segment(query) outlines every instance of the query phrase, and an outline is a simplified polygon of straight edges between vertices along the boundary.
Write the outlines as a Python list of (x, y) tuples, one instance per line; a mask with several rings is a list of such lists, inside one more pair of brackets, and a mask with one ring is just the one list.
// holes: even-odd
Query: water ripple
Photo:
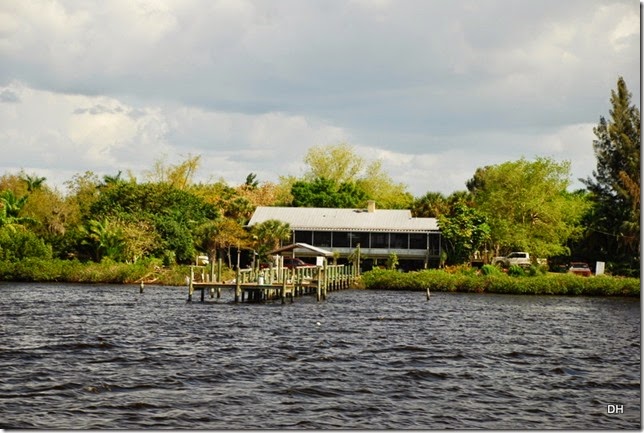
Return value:
[[(0, 284), (3, 317), (0, 329), (0, 426), (7, 428), (65, 429), (332, 429), (640, 429), (640, 300), (609, 298), (529, 297), (497, 295), (435, 293), (428, 303), (420, 293), (365, 291), (332, 292), (326, 302), (317, 303), (313, 297), (300, 298), (293, 304), (236, 305), (227, 301), (185, 303), (185, 289), (150, 287), (141, 295), (136, 287), (91, 285)], [(623, 405), (623, 414), (609, 414), (607, 405)]]

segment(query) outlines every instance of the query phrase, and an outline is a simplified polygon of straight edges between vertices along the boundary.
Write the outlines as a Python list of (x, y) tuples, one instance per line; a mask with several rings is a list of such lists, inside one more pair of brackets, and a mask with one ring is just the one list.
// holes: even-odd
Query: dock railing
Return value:
[(194, 290), (201, 290), (201, 299), (203, 303), (205, 290), (209, 287), (212, 298), (216, 290), (217, 298), (221, 297), (221, 288), (234, 288), (235, 302), (243, 301), (247, 297), (249, 301), (258, 301), (282, 298), (282, 302), (289, 296), (292, 302), (294, 297), (315, 293), (318, 301), (326, 299), (327, 292), (349, 288), (358, 276), (351, 264), (331, 265), (326, 264), (322, 266), (304, 266), (291, 269), (284, 267), (273, 266), (262, 269), (237, 269), (236, 278), (227, 282), (221, 281), (221, 271), (217, 270), (217, 278), (213, 267), (191, 265), (190, 275), (188, 279), (189, 293), (188, 300), (191, 301)]

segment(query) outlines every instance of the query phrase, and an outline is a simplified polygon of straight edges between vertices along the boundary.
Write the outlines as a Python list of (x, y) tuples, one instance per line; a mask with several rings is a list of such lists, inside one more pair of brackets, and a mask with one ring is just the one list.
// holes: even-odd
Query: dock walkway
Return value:
[(191, 266), (191, 271), (188, 280), (188, 301), (192, 301), (195, 290), (200, 291), (200, 301), (205, 303), (205, 294), (209, 289), (211, 298), (221, 298), (222, 289), (232, 289), (234, 293), (234, 302), (259, 302), (273, 300), (280, 300), (284, 304), (288, 298), (292, 303), (294, 298), (299, 296), (315, 294), (318, 301), (325, 300), (328, 292), (350, 288), (355, 282), (358, 276), (351, 264), (343, 265), (308, 266), (291, 269), (284, 267), (272, 267), (258, 270), (252, 269), (238, 269), (234, 280), (228, 281), (221, 281), (221, 275), (215, 276), (214, 266), (208, 270), (206, 266)]

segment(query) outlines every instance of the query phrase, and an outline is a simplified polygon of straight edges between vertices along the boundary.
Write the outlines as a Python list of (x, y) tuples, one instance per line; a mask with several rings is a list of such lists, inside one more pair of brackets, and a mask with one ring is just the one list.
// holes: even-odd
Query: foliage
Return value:
[(414, 200), (411, 207), (412, 215), (416, 217), (422, 217), (437, 218), (442, 215), (449, 213), (450, 209), (450, 206), (446, 197), (441, 192), (428, 192), (421, 197)]
[(570, 162), (558, 163), (548, 158), (537, 158), (531, 162), (523, 159), (478, 169), (473, 178), (467, 184), (478, 210), (487, 216), (490, 227), (491, 240), (498, 253), (514, 250), (527, 251), (538, 257), (547, 257), (560, 254), (569, 254), (567, 243), (579, 237), (582, 232), (581, 219), (589, 204), (582, 195), (567, 193), (570, 173)]
[(494, 276), (503, 275), (503, 272), (496, 266), (488, 264), (486, 264), (481, 267), (481, 274), (484, 275), (489, 275)]
[(11, 261), (17, 261), (29, 258), (35, 258), (50, 259), (52, 256), (52, 248), (34, 233), (25, 229), (17, 229), (6, 226), (0, 228), (0, 260)]
[[(383, 171), (381, 161), (377, 160), (367, 163), (365, 159), (359, 156), (351, 146), (345, 143), (333, 145), (311, 147), (305, 157), (304, 162), (310, 167), (301, 181), (310, 182), (316, 179), (324, 179), (334, 182), (339, 186), (344, 185), (355, 185), (355, 189), (365, 193), (364, 202), (352, 207), (363, 206), (368, 199), (375, 200), (380, 208), (409, 208), (413, 200), (412, 196), (408, 193), (405, 185), (396, 183)], [(285, 177), (283, 181), (289, 181)], [(292, 186), (294, 181), (290, 180)]]
[(508, 270), (508, 275), (510, 276), (517, 277), (521, 277), (526, 276), (526, 273), (523, 267), (516, 265), (511, 265)]
[(293, 199), (292, 206), (299, 207), (315, 207), (338, 208), (356, 208), (366, 201), (367, 196), (365, 192), (357, 187), (354, 183), (344, 182), (339, 184), (335, 181), (331, 179), (321, 178), (317, 178), (309, 182), (307, 181), (298, 181), (293, 184), (291, 192)]
[(487, 221), (487, 217), (477, 210), (462, 203), (457, 203), (448, 214), (443, 214), (438, 217), (438, 222), (443, 238), (446, 242), (446, 249), (450, 263), (462, 263), (470, 260), (471, 255), (490, 239), (490, 227)]
[(386, 268), (390, 270), (394, 270), (398, 267), (399, 261), (397, 255), (395, 252), (391, 252), (388, 256), (386, 263)]
[(612, 107), (608, 121), (602, 116), (597, 127), (593, 129), (596, 139), (592, 142), (597, 162), (597, 166), (592, 179), (588, 178), (584, 182), (590, 192), (594, 207), (588, 221), (590, 229), (585, 243), (589, 251), (595, 255), (597, 259), (605, 261), (622, 261), (639, 274), (640, 254), (640, 194), (641, 178), (640, 163), (641, 141), (640, 112), (636, 105), (631, 103), (631, 95), (623, 78), (619, 77), (616, 90), (612, 90), (610, 101)]
[(433, 291), (518, 294), (545, 295), (621, 296), (640, 297), (640, 280), (635, 278), (604, 276), (585, 277), (567, 274), (557, 274), (539, 275), (532, 277), (516, 277), (495, 273), (481, 276), (461, 273), (452, 274), (441, 270), (427, 270), (405, 273), (388, 270), (376, 269), (362, 274), (362, 281), (367, 289), (402, 290), (424, 291), (428, 288)]
[(180, 190), (185, 190), (191, 185), (194, 175), (198, 169), (201, 157), (199, 155), (195, 156), (190, 155), (186, 160), (176, 165), (166, 164), (163, 158), (159, 159), (155, 162), (152, 170), (146, 173), (147, 179), (152, 183), (158, 183), (165, 184)]
[(289, 224), (276, 220), (268, 220), (253, 226), (251, 232), (251, 236), (253, 240), (253, 248), (257, 251), (260, 261), (266, 261), (268, 257), (268, 252), (279, 247), (280, 243), (290, 240), (291, 234), (291, 230)]
[[(173, 251), (178, 261), (182, 263), (190, 263), (196, 254), (193, 230), (207, 221), (216, 219), (218, 215), (216, 208), (191, 192), (178, 189), (172, 185), (161, 183), (138, 184), (133, 182), (121, 182), (104, 189), (91, 208), (91, 214), (100, 215), (122, 221), (130, 236), (121, 240), (127, 244), (119, 248), (129, 250), (130, 254), (120, 255), (113, 248), (108, 256), (118, 260), (130, 259), (150, 251), (158, 256), (168, 250)], [(154, 240), (157, 246), (152, 250), (152, 240), (145, 237), (145, 230), (137, 230), (136, 227), (154, 227), (159, 238)], [(115, 233), (114, 240), (120, 236)]]

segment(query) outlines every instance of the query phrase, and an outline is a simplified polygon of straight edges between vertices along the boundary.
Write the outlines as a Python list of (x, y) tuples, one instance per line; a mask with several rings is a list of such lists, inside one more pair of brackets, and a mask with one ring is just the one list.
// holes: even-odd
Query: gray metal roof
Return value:
[(376, 231), (409, 232), (418, 232), (439, 231), (436, 218), (413, 218), (409, 210), (377, 209), (370, 213), (365, 209), (310, 208), (296, 207), (270, 207), (258, 206), (255, 211), (248, 225), (250, 226), (273, 219), (288, 223), (292, 229), (299, 230)]

